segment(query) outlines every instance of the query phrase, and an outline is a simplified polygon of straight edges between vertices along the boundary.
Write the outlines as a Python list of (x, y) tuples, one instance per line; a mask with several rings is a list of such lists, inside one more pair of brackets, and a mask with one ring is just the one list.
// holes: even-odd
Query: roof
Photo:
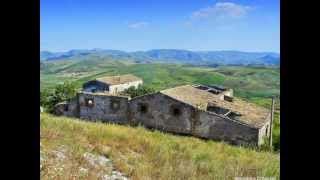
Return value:
[(114, 94), (107, 92), (109, 91), (101, 92), (93, 92), (95, 93), (91, 92), (84, 91), (80, 91), (77, 93), (90, 95), (97, 96), (105, 96), (120, 97), (132, 99), (131, 98), (129, 95), (125, 95), (121, 94), (122, 95), (118, 94)]
[(142, 79), (138, 77), (131, 74), (124, 74), (126, 75), (113, 76), (109, 76), (98, 78), (95, 80), (111, 85), (116, 85), (128, 83), (130, 82), (141, 81)]
[(159, 92), (171, 97), (180, 101), (191, 105), (199, 109), (206, 111), (207, 105), (210, 104), (230, 110), (235, 113), (241, 114), (237, 120), (255, 127), (260, 127), (264, 125), (267, 120), (267, 116), (269, 115), (269, 111), (267, 109), (245, 101), (238, 98), (233, 98), (233, 102), (226, 101), (221, 98), (221, 94), (217, 95), (204, 90), (198, 89), (190, 85), (184, 85), (186, 86), (181, 86), (161, 91)]

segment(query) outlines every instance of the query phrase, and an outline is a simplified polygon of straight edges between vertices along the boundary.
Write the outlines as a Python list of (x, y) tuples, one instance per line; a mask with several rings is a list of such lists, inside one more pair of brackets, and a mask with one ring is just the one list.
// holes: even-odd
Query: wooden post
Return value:
[(275, 102), (274, 98), (275, 100), (274, 96), (272, 96), (272, 100), (271, 111), (271, 120), (270, 124), (269, 139), (269, 145), (271, 148), (272, 150), (272, 138), (273, 128), (274, 114), (274, 108)]

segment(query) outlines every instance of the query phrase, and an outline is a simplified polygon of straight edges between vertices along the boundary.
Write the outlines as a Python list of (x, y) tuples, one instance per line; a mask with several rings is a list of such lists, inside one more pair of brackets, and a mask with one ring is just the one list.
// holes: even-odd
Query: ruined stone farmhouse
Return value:
[(189, 85), (180, 86), (150, 94), (131, 98), (127, 96), (120, 95), (120, 93), (131, 86), (136, 86), (143, 83), (141, 79), (132, 75), (124, 75), (120, 76), (106, 77), (85, 83), (82, 91), (78, 92), (77, 96), (73, 101), (66, 103), (61, 103), (56, 106), (56, 114), (77, 117), (88, 120), (108, 122), (121, 124), (142, 125), (146, 127), (174, 133), (190, 135), (207, 139), (220, 140), (239, 145), (261, 145), (265, 137), (269, 137), (271, 114), (269, 110), (244, 101), (233, 96), (233, 90), (219, 86)]

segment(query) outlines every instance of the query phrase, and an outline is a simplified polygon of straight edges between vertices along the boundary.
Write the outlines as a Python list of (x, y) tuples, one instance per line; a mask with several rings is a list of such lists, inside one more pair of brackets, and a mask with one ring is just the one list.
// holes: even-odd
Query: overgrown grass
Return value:
[[(280, 171), (279, 162), (279, 153), (261, 152), (256, 150), (229, 145), (221, 142), (206, 141), (191, 137), (179, 136), (172, 135), (156, 131), (147, 130), (142, 127), (131, 127), (109, 124), (95, 123), (80, 121), (74, 118), (58, 117), (44, 113), (40, 114), (41, 124), (41, 152), (47, 152), (58, 148), (62, 145), (67, 149), (69, 158), (71, 162), (66, 162), (64, 168), (60, 171), (62, 175), (57, 175), (57, 179), (73, 179), (75, 176), (78, 179), (92, 179), (93, 175), (79, 176), (76, 166), (82, 166), (83, 162), (81, 155), (86, 152), (91, 152), (109, 157), (113, 161), (115, 168), (124, 173), (132, 179), (163, 179), (168, 180), (173, 179), (177, 180), (182, 179), (234, 179), (235, 176), (262, 176), (266, 177), (275, 176), (279, 178)], [(48, 179), (48, 175), (53, 170), (44, 160), (41, 175), (41, 179)], [(110, 150), (106, 152), (103, 147), (110, 147)], [(97, 173), (97, 170), (89, 170)]]

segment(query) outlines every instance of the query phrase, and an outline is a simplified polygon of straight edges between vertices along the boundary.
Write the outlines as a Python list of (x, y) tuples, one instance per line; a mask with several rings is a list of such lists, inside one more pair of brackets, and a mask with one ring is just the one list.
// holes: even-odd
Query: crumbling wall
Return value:
[(126, 83), (117, 85), (110, 85), (109, 90), (109, 92), (115, 94), (121, 92), (122, 92), (127, 89), (131, 87), (132, 86), (136, 88), (141, 84), (142, 86), (143, 81), (141, 80), (139, 81), (130, 82)]
[(78, 100), (78, 96), (76, 96), (76, 97), (71, 100), (72, 101), (59, 103), (54, 107), (54, 114), (59, 115), (61, 115), (69, 117), (79, 117), (79, 111)]
[(258, 144), (261, 145), (264, 143), (265, 137), (268, 137), (269, 139), (269, 135), (271, 128), (271, 113), (269, 113), (266, 119), (267, 119), (266, 123), (259, 129), (259, 140)]
[(96, 121), (100, 121), (116, 123), (121, 124), (127, 124), (129, 123), (127, 114), (128, 110), (128, 97), (116, 96), (110, 96), (91, 93), (79, 93), (79, 106), (80, 118), (85, 119)]
[[(130, 112), (130, 116), (133, 123), (137, 124), (141, 124), (148, 127), (159, 129), (165, 131), (177, 133), (188, 134), (204, 138), (216, 140), (221, 140), (238, 145), (257, 145), (258, 143), (259, 129), (247, 125), (224, 117), (213, 113), (197, 109), (190, 105), (176, 100), (160, 93), (157, 93), (135, 98), (129, 102)], [(181, 114), (177, 116), (172, 112), (172, 107), (180, 109)], [(141, 112), (141, 105), (147, 106), (147, 110), (145, 112)]]
[(193, 135), (200, 137), (216, 140), (222, 140), (228, 142), (232, 144), (241, 145), (239, 144), (245, 145), (249, 144), (256, 145), (258, 144), (258, 137), (259, 133), (258, 129), (245, 125), (239, 122), (234, 121), (207, 111), (197, 110), (196, 114), (197, 119), (193, 131)]
[[(210, 112), (198, 109), (190, 105), (163, 94), (159, 92), (134, 98), (129, 101), (129, 97), (90, 93), (86, 92), (80, 92), (75, 99), (68, 103), (60, 103), (56, 105), (55, 111), (57, 115), (62, 115), (76, 117), (96, 121), (101, 121), (122, 124), (130, 124), (134, 125), (141, 124), (147, 127), (169, 132), (184, 134), (188, 134), (204, 138), (216, 140), (221, 140), (239, 145), (245, 145), (249, 144), (254, 145), (261, 145), (267, 130), (267, 136), (270, 129), (270, 120), (266, 122), (266, 124), (259, 129), (237, 121), (229, 119), (220, 115)], [(266, 118), (270, 119), (270, 115)]]
[(156, 93), (148, 95), (133, 98), (130, 102), (130, 114), (131, 120), (133, 124), (141, 124), (147, 127), (159, 129), (165, 131), (177, 133), (187, 134), (191, 134), (191, 122), (190, 118), (192, 111), (192, 107), (180, 102), (160, 93)]

